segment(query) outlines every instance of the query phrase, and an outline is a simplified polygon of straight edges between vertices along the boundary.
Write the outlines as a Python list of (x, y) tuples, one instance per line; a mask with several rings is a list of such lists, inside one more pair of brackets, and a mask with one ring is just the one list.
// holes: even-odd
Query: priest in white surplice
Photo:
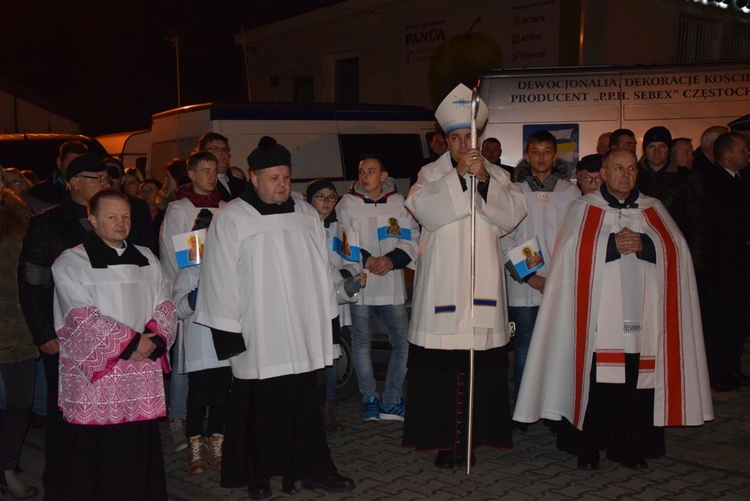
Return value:
[(87, 217), (94, 231), (87, 234), (82, 244), (65, 251), (52, 266), (55, 287), (54, 306), (54, 324), (60, 342), (59, 387), (58, 403), (67, 424), (60, 442), (67, 460), (62, 466), (59, 499), (122, 499), (167, 500), (167, 494), (158, 418), (166, 415), (163, 373), (169, 370), (166, 353), (174, 340), (177, 320), (175, 309), (170, 300), (170, 289), (162, 274), (159, 262), (148, 248), (126, 243), (130, 228), (130, 200), (120, 192), (105, 190), (94, 195), (89, 202)]
[[(507, 372), (508, 364), (506, 346), (509, 341), (504, 279), (499, 238), (514, 229), (527, 213), (526, 199), (518, 186), (513, 184), (505, 170), (484, 160), (477, 149), (470, 144), (471, 92), (465, 85), (459, 85), (445, 99), (436, 112), (436, 117), (446, 134), (450, 149), (434, 162), (423, 166), (405, 204), (423, 227), (418, 252), (409, 342), (407, 412), (404, 426), (403, 445), (420, 450), (438, 451), (434, 464), (439, 468), (462, 467), (467, 459), (468, 393), (470, 349), (476, 350), (473, 448), (482, 445), (508, 449), (512, 444)], [(474, 195), (476, 215), (476, 283), (473, 297), (471, 289), (471, 173), (479, 181)], [(481, 129), (488, 115), (487, 106), (481, 101), (476, 125)]]
[(637, 161), (631, 150), (613, 149), (604, 156), (601, 177), (604, 183), (599, 192), (588, 194), (572, 203), (558, 236), (553, 267), (547, 282), (531, 344), (514, 416), (515, 421), (531, 423), (541, 418), (562, 420), (557, 439), (557, 448), (578, 455), (578, 469), (598, 469), (600, 449), (607, 449), (607, 457), (631, 469), (647, 468), (645, 459), (665, 454), (664, 427), (700, 425), (713, 417), (694, 272), (687, 243), (660, 201), (640, 194), (635, 186)]
[(283, 491), (293, 491), (295, 481), (302, 479), (302, 487), (338, 491), (352, 489), (353, 481), (338, 474), (331, 458), (316, 395), (316, 370), (332, 364), (332, 321), (339, 315), (329, 267), (325, 231), (315, 209), (304, 200), (291, 197), (291, 157), (288, 150), (269, 137), (264, 137), (248, 158), (252, 179), (245, 193), (225, 206), (215, 215), (207, 236), (194, 322), (211, 327), (218, 359), (229, 359), (234, 377), (229, 401), (220, 484), (225, 487), (248, 486), (250, 498), (260, 499), (271, 495), (269, 477), (281, 475)]

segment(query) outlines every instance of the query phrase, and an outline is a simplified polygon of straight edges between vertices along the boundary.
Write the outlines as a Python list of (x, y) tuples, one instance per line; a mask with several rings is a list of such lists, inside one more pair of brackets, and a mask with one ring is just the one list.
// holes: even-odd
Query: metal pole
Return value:
[[(471, 316), (474, 316), (475, 283), (476, 271), (476, 254), (475, 250), (476, 230), (476, 219), (475, 196), (477, 185), (477, 177), (471, 174), (471, 192), (470, 196), (471, 208), (471, 305)], [(469, 414), (468, 418), (466, 475), (470, 474), (471, 470), (471, 461), (473, 434), (473, 411), (474, 389), (474, 364), (475, 360), (473, 346), (470, 350), (469, 396)], [(477, 116), (479, 108), (479, 99), (477, 86), (472, 91), (471, 112), (472, 116), (471, 125), (471, 148), (477, 148)]]
[(177, 103), (178, 107), (181, 107), (181, 90), (180, 75), (179, 52), (179, 38), (175, 32), (174, 42), (175, 40), (176, 62), (176, 66), (177, 88)]

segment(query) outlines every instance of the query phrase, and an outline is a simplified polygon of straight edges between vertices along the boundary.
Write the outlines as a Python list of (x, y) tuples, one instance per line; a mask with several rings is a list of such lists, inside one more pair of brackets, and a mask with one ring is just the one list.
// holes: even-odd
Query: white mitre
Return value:
[[(445, 133), (446, 134), (459, 129), (470, 129), (472, 120), (471, 111), (472, 90), (463, 84), (459, 84), (446, 96), (437, 109), (435, 113), (436, 119)], [(476, 122), (478, 131), (482, 130), (488, 117), (489, 111), (483, 100), (479, 99), (479, 109)]]

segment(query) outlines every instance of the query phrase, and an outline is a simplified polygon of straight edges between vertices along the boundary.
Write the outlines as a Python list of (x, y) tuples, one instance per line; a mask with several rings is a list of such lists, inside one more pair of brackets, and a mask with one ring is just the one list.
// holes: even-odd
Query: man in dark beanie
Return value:
[(602, 154), (592, 154), (582, 157), (576, 166), (576, 174), (577, 184), (583, 195), (599, 191), (602, 183), (600, 172), (602, 165)]
[(661, 201), (684, 235), (688, 243), (695, 267), (702, 266), (706, 219), (701, 200), (702, 190), (697, 174), (670, 161), (670, 151), (672, 140), (671, 132), (661, 125), (648, 130), (643, 137), (643, 155), (640, 159), (637, 186), (640, 191)]
[(263, 137), (248, 158), (250, 181), (244, 194), (217, 213), (208, 231), (200, 277), (201, 289), (196, 305), (195, 322), (211, 328), (216, 352), (220, 360), (229, 359), (234, 377), (229, 402), (221, 476), (222, 487), (247, 486), (251, 499), (262, 499), (271, 495), (270, 476), (282, 476), (282, 490), (292, 492), (298, 479), (304, 488), (318, 488), (331, 492), (348, 490), (354, 487), (353, 480), (339, 475), (331, 458), (316, 397), (316, 371), (332, 363), (332, 321), (339, 315), (329, 266), (325, 232), (315, 209), (303, 200), (291, 197), (291, 157), (288, 150), (269, 137)]

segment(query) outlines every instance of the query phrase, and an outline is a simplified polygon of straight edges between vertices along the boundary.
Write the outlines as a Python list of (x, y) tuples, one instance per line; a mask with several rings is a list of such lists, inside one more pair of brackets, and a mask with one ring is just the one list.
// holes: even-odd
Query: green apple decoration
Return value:
[(503, 67), (503, 58), (502, 51), (493, 37), (486, 32), (472, 32), (473, 28), (482, 20), (480, 15), (466, 33), (452, 36), (436, 47), (429, 64), (428, 78), (431, 102), (435, 108), (455, 86), (462, 83), (471, 88), (476, 86), (481, 71)]

